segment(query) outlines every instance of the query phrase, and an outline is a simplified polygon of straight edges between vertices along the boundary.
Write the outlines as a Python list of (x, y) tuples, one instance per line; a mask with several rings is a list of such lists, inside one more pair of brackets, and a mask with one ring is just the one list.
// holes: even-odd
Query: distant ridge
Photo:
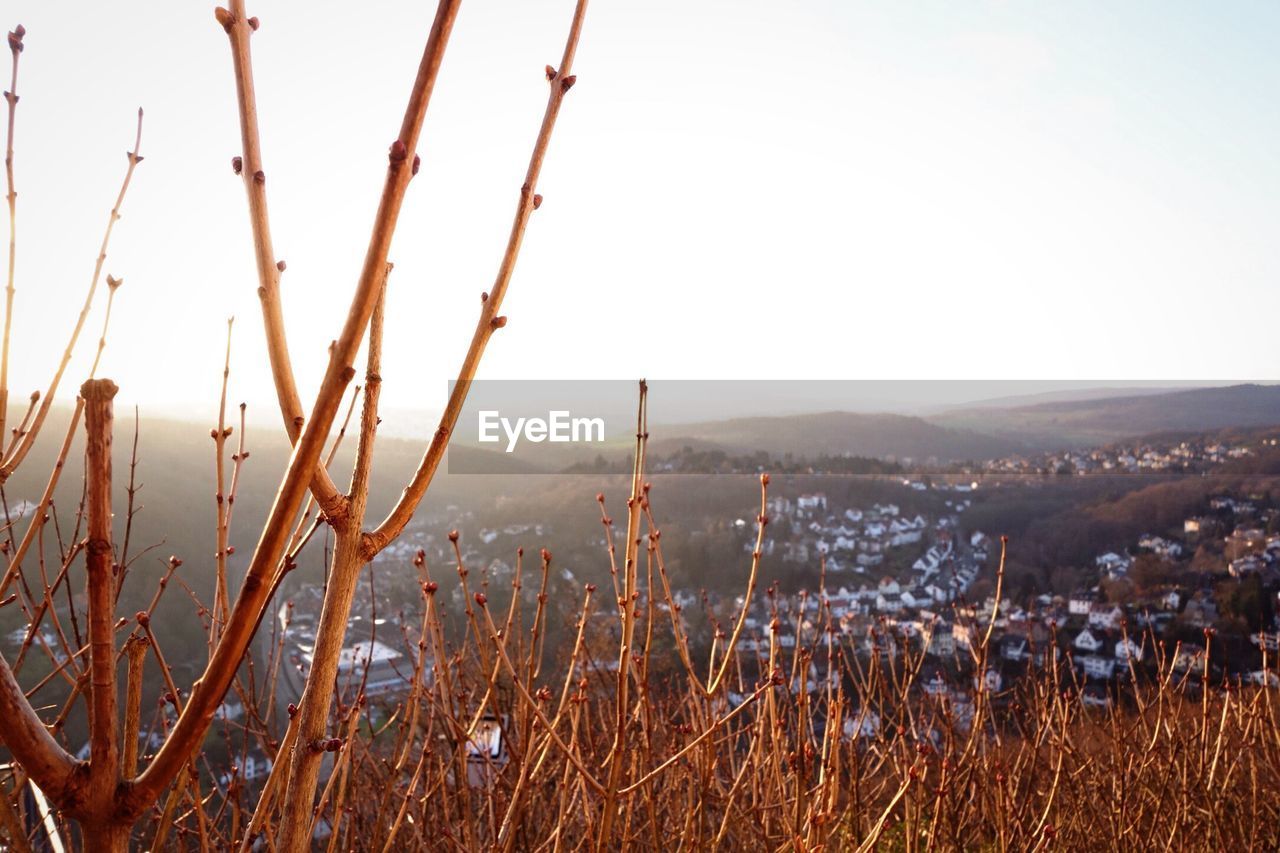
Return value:
[(966, 408), (929, 418), (933, 424), (953, 429), (967, 429), (1042, 449), (1090, 446), (1154, 433), (1205, 431), (1234, 427), (1260, 427), (1280, 424), (1280, 385), (1251, 383), (1229, 386), (1198, 388), (1161, 393), (1143, 393), (1139, 395), (1048, 402), (1027, 406)]
[(1019, 441), (981, 434), (968, 429), (935, 424), (918, 417), (893, 414), (869, 414), (845, 412), (826, 412), (817, 414), (738, 418), (673, 427), (666, 436), (655, 431), (650, 445), (656, 453), (671, 452), (688, 443), (704, 449), (709, 445), (734, 453), (766, 451), (776, 455), (790, 453), (811, 458), (822, 454), (923, 460), (931, 458), (946, 461), (990, 458), (1024, 450)]
[(984, 408), (1019, 408), (1054, 403), (1070, 403), (1147, 396), (1154, 396), (1193, 390), (1195, 386), (1185, 385), (1156, 386), (1096, 387), (1049, 391), (998, 397), (947, 406), (934, 414), (939, 417), (948, 412)]

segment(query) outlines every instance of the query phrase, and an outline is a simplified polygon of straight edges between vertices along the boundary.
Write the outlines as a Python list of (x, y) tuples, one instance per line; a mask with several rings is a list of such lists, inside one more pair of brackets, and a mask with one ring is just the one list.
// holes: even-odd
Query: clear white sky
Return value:
[[(505, 310), (510, 317), (481, 370), (487, 378), (1047, 378), (1190, 379), (1274, 376), (1280, 207), (1280, 5), (1272, 2), (855, 2), (851, 0), (595, 0), (588, 14), (576, 73), (539, 189), (547, 200), (533, 220)], [(149, 1), (124, 4), (20, 0), (6, 5), (4, 26), (27, 25), (17, 143), (19, 267), (13, 387), (18, 396), (46, 383), (85, 286), (132, 138), (136, 106), (147, 108), (140, 166), (106, 268), (125, 278), (102, 372), (151, 412), (215, 405), (226, 315), (237, 315), (232, 396), (271, 406), (243, 190), (228, 164), (239, 149), (228, 44), (207, 3)], [(276, 249), (289, 264), (283, 290), (302, 387), (312, 390), (359, 267), (386, 160), (433, 11), (429, 2), (250, 2), (263, 24), (253, 40)], [(438, 406), (493, 276), (545, 98), (544, 64), (558, 60), (573, 0), (465, 0), (444, 65), (422, 145), (424, 171), (413, 183), (394, 247), (384, 397), (393, 408)], [(67, 395), (83, 377), (83, 359), (68, 378)]]

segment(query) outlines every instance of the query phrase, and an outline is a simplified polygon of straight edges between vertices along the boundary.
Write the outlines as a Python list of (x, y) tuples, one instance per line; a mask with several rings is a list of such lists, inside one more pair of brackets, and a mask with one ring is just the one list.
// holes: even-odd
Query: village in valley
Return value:
[[(704, 514), (663, 530), (670, 595), (654, 580), (655, 655), (675, 656), (668, 637), (673, 607), (695, 660), (719, 653), (746, 608), (735, 649), (738, 679), (728, 698), (738, 703), (752, 682), (768, 677), (771, 656), (799, 678), (791, 689), (823, 690), (832, 685), (830, 650), (863, 668), (911, 666), (911, 690), (924, 702), (938, 703), (962, 727), (978, 692), (986, 690), (997, 705), (1015, 702), (1024, 675), (1052, 668), (1084, 705), (1102, 708), (1130, 702), (1131, 686), (1170, 672), (1188, 690), (1219, 690), (1241, 683), (1280, 688), (1273, 662), (1280, 648), (1280, 493), (1267, 478), (1222, 479), (1223, 469), (1276, 451), (1271, 433), (1231, 441), (1189, 438), (1123, 443), (1092, 450), (1005, 458), (947, 468), (900, 459), (871, 477), (804, 471), (801, 463), (774, 479), (767, 496), (763, 535), (750, 498), (763, 459), (743, 456), (756, 470), (734, 471), (746, 489), (720, 478), (684, 473), (654, 480), (664, 506), (672, 492), (715, 481), (718, 498), (705, 500)], [(609, 590), (609, 535), (589, 513), (559, 512), (556, 526), (537, 520), (540, 507), (503, 500), (491, 509), (447, 503), (415, 516), (401, 537), (368, 565), (357, 588), (338, 665), (338, 701), (394, 711), (419, 668), (429, 682), (433, 661), (422, 641), (423, 585), (434, 581), (445, 622), (465, 632), (467, 610), (477, 592), (504, 610), (514, 594), (530, 614), (547, 595), (546, 659), (565, 663), (587, 585)], [(1153, 518), (1148, 528), (1085, 550), (1068, 570), (1043, 572), (1033, 584), (1012, 558), (1001, 578), (1003, 508), (1118, 477), (1126, 495), (1166, 483), (1182, 483), (1196, 499), (1177, 516), (1140, 504), (1137, 518)], [(311, 663), (324, 590), (317, 578), (300, 576), (283, 590), (276, 611), (258, 640), (258, 656), (269, 668), (278, 659), (277, 704), (297, 704)], [(578, 671), (607, 681), (617, 665), (615, 648), (618, 616), (607, 595), (593, 603)], [(847, 735), (876, 736), (879, 717), (864, 707)], [(270, 760), (254, 751), (238, 771), (247, 780), (269, 772)], [(749, 602), (743, 596), (747, 572), (756, 560), (761, 578)], [(229, 698), (217, 719), (239, 720), (245, 709)], [(159, 721), (143, 738), (150, 745), (166, 725)], [(5, 635), (15, 648), (25, 640), (24, 629)], [(57, 647), (46, 626), (34, 641)], [(543, 546), (553, 549), (543, 587)]]
[[(994, 594), (1001, 544), (981, 530), (967, 530), (963, 523), (973, 486), (943, 486), (957, 493), (948, 503), (952, 513), (932, 519), (902, 516), (895, 504), (877, 504), (868, 509), (834, 507), (822, 493), (770, 501), (770, 531), (781, 520), (781, 536), (765, 540), (765, 553), (781, 553), (784, 560), (818, 555), (825, 569), (820, 588), (789, 595), (777, 589), (753, 606), (740, 652), (767, 654), (772, 643), (786, 650), (801, 644), (819, 644), (829, 626), (857, 654), (890, 656), (909, 650), (926, 657), (918, 682), (923, 693), (968, 702), (978, 643), (991, 631), (985, 686), (996, 693), (1032, 665), (1045, 665), (1057, 655), (1073, 669), (1084, 703), (1105, 706), (1113, 702), (1128, 679), (1150, 676), (1161, 662), (1193, 683), (1242, 682), (1278, 686), (1275, 673), (1263, 669), (1262, 654), (1280, 650), (1280, 623), (1274, 615), (1280, 600), (1280, 534), (1266, 533), (1280, 517), (1280, 509), (1227, 495), (1210, 498), (1204, 515), (1186, 518), (1183, 542), (1155, 535), (1142, 535), (1123, 554), (1112, 551), (1097, 555), (1092, 570), (1099, 582), (1066, 594), (1043, 593), (1023, 602)], [(1122, 595), (1129, 571), (1139, 561), (1160, 561), (1173, 577), (1201, 537), (1223, 535), (1227, 558), (1218, 572), (1200, 577), (1200, 587), (1171, 582), (1137, 595)], [(1224, 614), (1230, 605), (1220, 602), (1243, 583), (1254, 583), (1272, 599), (1256, 602), (1269, 618), (1226, 658), (1206, 654), (1207, 644), (1227, 641)], [(906, 569), (884, 572), (885, 557), (907, 548), (920, 555)], [(821, 683), (816, 656), (812, 682)]]
[[(1101, 474), (1149, 474), (1154, 473), (1187, 474), (1203, 473), (1230, 461), (1255, 455), (1258, 449), (1247, 442), (1227, 442), (1214, 438), (1151, 440), (1135, 442), (1120, 442), (1089, 450), (1069, 451), (1010, 456), (989, 460), (978, 466), (979, 470), (1008, 474), (1073, 474), (1078, 475)], [(1277, 447), (1277, 439), (1268, 437), (1261, 442), (1265, 447)]]
[[(1277, 686), (1262, 657), (1280, 651), (1280, 510), (1268, 494), (1213, 494), (1175, 530), (1155, 530), (1093, 557), (1076, 589), (1047, 589), (1026, 597), (998, 587), (1002, 545), (998, 534), (969, 525), (967, 512), (991, 490), (1019, 488), (1018, 478), (971, 480), (911, 474), (892, 483), (905, 500), (925, 494), (934, 510), (910, 510), (888, 499), (861, 506), (841, 503), (824, 491), (776, 490), (767, 500), (768, 527), (759, 540), (757, 519), (733, 518), (728, 527), (746, 566), (759, 546), (760, 563), (791, 567), (792, 576), (812, 579), (796, 589), (770, 583), (749, 602), (727, 590), (675, 585), (669, 602), (658, 596), (654, 609), (665, 614), (675, 605), (691, 642), (748, 609), (736, 650), (745, 673), (759, 672), (772, 648), (790, 658), (797, 646), (819, 648), (830, 639), (865, 660), (909, 653), (922, 661), (915, 683), (922, 695), (950, 701), (962, 718), (976, 686), (1004, 696), (1028, 668), (1060, 662), (1086, 704), (1104, 707), (1124, 697), (1126, 684), (1170, 667), (1192, 686), (1245, 682)], [(413, 523), (402, 540), (378, 558), (357, 597), (338, 679), (351, 693), (393, 697), (413, 672), (418, 650), (416, 586), (427, 574), (453, 585), (447, 601), (460, 612), (468, 596), (454, 569), (459, 555), (470, 576), (467, 591), (512, 589), (518, 543), (544, 541), (553, 530), (532, 522), (486, 527), (474, 513), (452, 506)], [(1255, 452), (1250, 445), (1182, 440), (985, 463), (984, 472), (1090, 475), (1108, 473), (1174, 472), (1195, 475)], [(278, 626), (285, 637), (290, 672), (281, 685), (300, 691), (321, 596), (316, 586), (302, 586), (280, 610)], [(557, 562), (548, 583), (569, 592), (597, 579), (582, 567), (590, 557)], [(807, 686), (824, 685), (822, 654), (812, 655)], [(527, 565), (519, 593), (531, 601), (538, 588)], [(977, 647), (990, 632), (985, 672), (979, 679)], [(617, 622), (608, 607), (595, 613), (602, 626)], [(607, 657), (587, 663), (603, 672), (616, 664)], [(602, 558), (605, 538), (588, 543)]]

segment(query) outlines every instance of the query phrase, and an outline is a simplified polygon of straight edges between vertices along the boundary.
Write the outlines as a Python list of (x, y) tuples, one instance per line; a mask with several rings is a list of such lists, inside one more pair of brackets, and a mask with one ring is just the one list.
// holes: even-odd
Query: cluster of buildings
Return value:
[[(935, 506), (935, 510), (907, 511), (893, 501), (845, 507), (821, 492), (770, 496), (766, 509), (770, 521), (760, 550), (774, 561), (826, 566), (823, 593), (759, 596), (749, 611), (737, 652), (748, 657), (815, 642), (830, 625), (843, 643), (861, 655), (890, 655), (908, 645), (923, 653), (929, 664), (918, 683), (925, 693), (959, 703), (976, 688), (998, 690), (1044, 654), (1060, 655), (1086, 687), (1085, 700), (1105, 705), (1134, 667), (1151, 668), (1156, 657), (1189, 674), (1203, 666), (1204, 649), (1194, 642), (1160, 645), (1154, 638), (1178, 635), (1168, 628), (1217, 628), (1221, 616), (1215, 583), (1186, 583), (1188, 560), (1207, 539), (1225, 555), (1217, 578), (1258, 576), (1280, 583), (1280, 536), (1267, 533), (1279, 511), (1264, 507), (1264, 499), (1215, 495), (1201, 514), (1186, 518), (1181, 537), (1151, 533), (1137, 537), (1128, 549), (1098, 554), (1092, 567), (1098, 580), (1123, 581), (1144, 553), (1169, 562), (1185, 581), (1179, 586), (1145, 591), (1141, 601), (1108, 601), (1098, 585), (1066, 595), (1044, 594), (1020, 604), (993, 600), (991, 558), (1000, 546), (984, 533), (960, 527), (978, 484), (905, 480), (901, 485), (913, 491), (950, 492), (925, 502), (902, 496), (903, 503)], [(413, 668), (404, 638), (413, 627), (399, 625), (389, 601), (353, 611), (353, 628), (383, 612), (391, 624), (373, 634), (352, 630), (353, 644), (342, 653), (347, 679), (362, 678), (367, 695), (403, 686)], [(1163, 470), (1175, 466), (1216, 463), (1251, 452), (1247, 446), (1185, 442), (1164, 446), (1118, 447), (1042, 459), (1044, 465), (1066, 460), (1080, 473), (1095, 470)], [(509, 576), (514, 569), (504, 558), (518, 541), (547, 533), (537, 524), (480, 529), (460, 542), (464, 563), (492, 581)], [(412, 529), (379, 560), (410, 564), (422, 554), (432, 566), (453, 566), (455, 544), (421, 526)], [(306, 671), (320, 592), (298, 594), (285, 636), (295, 670)], [(696, 603), (727, 604), (714, 594), (674, 588), (675, 601), (688, 613), (700, 611)], [(970, 670), (973, 650), (991, 628), (991, 670), (978, 678)], [(1280, 653), (1280, 625), (1272, 625), (1251, 637), (1257, 648)], [(756, 549), (756, 522), (740, 519), (733, 523), (747, 552)], [(1263, 678), (1244, 660), (1236, 676)], [(815, 672), (810, 680), (815, 687), (828, 681)]]
[[(875, 504), (869, 508), (851, 507), (841, 510), (830, 507), (825, 493), (799, 495), (794, 499), (778, 496), (770, 498), (767, 505), (770, 520), (769, 535), (763, 544), (763, 553), (770, 556), (780, 551), (782, 561), (805, 563), (822, 560), (828, 573), (835, 575), (847, 572), (865, 574), (884, 563), (894, 551), (914, 546), (918, 550), (926, 538), (949, 541), (955, 518), (949, 517), (931, 521), (921, 514), (905, 514), (895, 503)], [(936, 570), (943, 557), (930, 551), (927, 562)], [(748, 536), (743, 548), (749, 552), (755, 548), (755, 540)], [(743, 531), (750, 527), (747, 521), (740, 519), (735, 523)], [(966, 499), (955, 508), (960, 511), (970, 503)]]
[(1240, 579), (1253, 575), (1260, 575), (1270, 582), (1280, 582), (1280, 535), (1267, 532), (1273, 530), (1280, 513), (1274, 507), (1258, 507), (1258, 501), (1223, 495), (1210, 498), (1208, 514), (1189, 517), (1184, 522), (1184, 532), (1190, 540), (1201, 540), (1223, 532), (1223, 550), (1226, 569), (1230, 576)]
[[(926, 656), (916, 685), (924, 695), (945, 699), (962, 711), (976, 689), (998, 693), (1034, 665), (1043, 666), (1054, 660), (1074, 670), (1084, 703), (1104, 707), (1112, 702), (1119, 687), (1138, 671), (1151, 671), (1158, 663), (1197, 681), (1208, 671), (1203, 644), (1163, 640), (1161, 629), (1176, 617), (1179, 608), (1193, 606), (1175, 591), (1162, 598), (1156, 610), (1130, 608), (1101, 600), (1096, 591), (1081, 591), (1068, 597), (1043, 595), (1026, 608), (988, 597), (980, 604), (921, 602), (887, 604), (893, 585), (887, 578), (872, 600), (870, 593), (827, 592), (822, 598), (805, 594), (762, 603), (746, 622), (748, 630), (737, 651), (749, 657), (767, 654), (772, 642), (785, 652), (800, 643), (819, 643), (826, 625), (831, 623), (842, 643), (858, 655), (892, 657), (908, 649)], [(1261, 669), (1256, 660), (1242, 660), (1228, 673), (1250, 683), (1272, 683), (1276, 673)], [(1273, 653), (1280, 651), (1280, 629), (1253, 635), (1252, 643)], [(974, 670), (974, 653), (991, 630), (987, 671), (981, 676)], [(789, 616), (775, 620), (763, 612), (774, 605)], [(810, 678), (810, 689), (819, 689), (826, 681), (815, 672)], [(1214, 678), (1223, 674), (1214, 666)]]
[(984, 462), (983, 469), (989, 472), (1027, 474), (1064, 474), (1087, 475), (1091, 474), (1199, 472), (1221, 465), (1231, 460), (1253, 455), (1256, 451), (1249, 443), (1225, 443), (1215, 440), (1185, 440), (1164, 442), (1122, 443), (1095, 449), (1008, 456)]
[[(457, 540), (464, 566), (475, 571), (475, 583), (510, 583), (515, 571), (510, 556), (520, 542), (542, 538), (549, 530), (544, 524), (520, 524), (474, 528), (474, 514), (451, 505), (443, 510), (448, 523), (413, 520), (403, 533), (373, 560), (374, 585), (360, 583), (348, 618), (347, 644), (340, 653), (338, 672), (339, 689), (352, 696), (357, 690), (370, 699), (395, 696), (408, 689), (413, 672), (421, 618), (418, 583), (421, 579), (414, 567), (425, 563), (441, 581), (455, 579), (456, 555), (448, 534), (430, 531), (468, 526), (477, 532)], [(292, 592), (276, 613), (277, 629), (283, 636), (287, 666), (282, 667), (278, 688), (285, 703), (299, 701), (305, 674), (310, 668), (323, 598), (323, 588), (305, 583)], [(465, 605), (463, 590), (458, 583), (441, 583), (442, 590), (459, 609)], [(270, 633), (264, 632), (263, 642), (271, 642)], [(536, 595), (536, 588), (525, 591)]]
[[(1259, 506), (1257, 501), (1223, 495), (1210, 498), (1207, 513), (1188, 517), (1182, 527), (1188, 543), (1153, 535), (1143, 535), (1137, 542), (1138, 551), (1150, 553), (1172, 563), (1189, 557), (1194, 550), (1193, 545), (1215, 539), (1221, 547), (1221, 561), (1214, 571), (1207, 573), (1191, 572), (1184, 576), (1196, 581), (1191, 589), (1168, 588), (1156, 602), (1164, 613), (1155, 623), (1160, 626), (1176, 613), (1186, 626), (1197, 629), (1217, 629), (1221, 624), (1222, 613), (1217, 596), (1231, 588), (1230, 584), (1213, 583), (1225, 577), (1240, 581), (1256, 576), (1265, 595), (1273, 596), (1270, 612), (1280, 613), (1280, 535), (1269, 532), (1280, 513), (1273, 508)], [(1134, 562), (1134, 556), (1111, 552), (1098, 557), (1096, 562), (1102, 576), (1115, 580), (1126, 578)], [(1249, 636), (1253, 644), (1268, 651), (1280, 651), (1280, 617), (1273, 617), (1273, 624)], [(1097, 592), (1079, 594), (1081, 598)]]
[[(1280, 534), (1268, 532), (1275, 529), (1280, 512), (1273, 507), (1259, 506), (1260, 500), (1221, 495), (1209, 498), (1207, 512), (1186, 518), (1183, 524), (1184, 541), (1147, 533), (1138, 538), (1133, 553), (1108, 552), (1095, 559), (1100, 578), (1116, 581), (1128, 578), (1137, 555), (1151, 554), (1171, 564), (1171, 573), (1175, 567), (1189, 570), (1182, 573), (1191, 579), (1194, 591), (1187, 593), (1171, 589), (1164, 596), (1174, 603), (1169, 609), (1180, 611), (1188, 625), (1199, 628), (1216, 627), (1220, 614), (1214, 595), (1221, 587), (1215, 586), (1224, 576), (1236, 580), (1257, 577), (1264, 589), (1280, 591)], [(1195, 572), (1185, 562), (1202, 546), (1208, 546), (1210, 571), (1206, 571), (1206, 561), (1201, 559)], [(1276, 598), (1276, 609), (1280, 609), (1280, 598)]]
[[(408, 652), (418, 640), (417, 619), (404, 617), (386, 593), (371, 592), (363, 583), (358, 589), (348, 620), (347, 645), (340, 651), (337, 678), (340, 693), (349, 700), (360, 693), (371, 699), (400, 693), (408, 688), (414, 669), (414, 657)], [(298, 703), (313, 659), (316, 627), (319, 620), (324, 591), (318, 586), (304, 584), (276, 613), (276, 629), (283, 639), (285, 662), (276, 686), (282, 704)]]

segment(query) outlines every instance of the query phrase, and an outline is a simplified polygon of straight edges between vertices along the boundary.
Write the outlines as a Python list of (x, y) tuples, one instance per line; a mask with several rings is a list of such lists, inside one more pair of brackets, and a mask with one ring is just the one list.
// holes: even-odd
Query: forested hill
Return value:
[(1232, 427), (1254, 427), (1280, 424), (1280, 385), (1245, 384), (1120, 397), (1052, 402), (1029, 406), (964, 408), (930, 418), (934, 424), (951, 429), (966, 429), (1040, 449), (1097, 446), (1121, 439), (1156, 433), (1209, 431)]

